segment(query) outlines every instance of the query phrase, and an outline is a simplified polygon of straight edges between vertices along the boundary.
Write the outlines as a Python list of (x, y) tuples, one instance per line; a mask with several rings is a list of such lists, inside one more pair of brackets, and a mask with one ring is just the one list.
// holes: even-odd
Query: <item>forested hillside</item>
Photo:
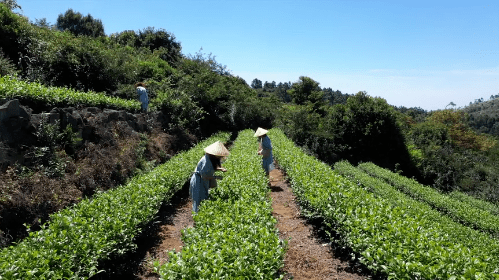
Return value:
[(486, 133), (491, 134), (497, 136), (499, 135), (499, 99), (497, 99), (499, 95), (491, 96), (488, 101), (484, 101), (483, 98), (475, 101), (468, 106), (462, 109), (463, 111), (469, 114), (469, 124), (476, 130), (482, 133)]
[[(71, 111), (83, 116), (86, 111), (90, 121), (95, 118), (94, 114), (120, 114), (121, 118), (109, 119), (108, 115), (94, 126), (95, 133), (85, 134), (85, 125), (78, 126), (61, 120), (41, 119), (30, 127), (31, 143), (8, 142), (4, 133), (0, 135), (1, 148), (15, 154), (10, 161), (2, 161), (0, 168), (0, 225), (8, 213), (17, 217), (30, 212), (29, 220), (19, 220), (9, 228), (2, 227), (0, 244), (4, 245), (23, 237), (23, 223), (38, 224), (52, 211), (56, 211), (98, 191), (116, 187), (131, 177), (169, 159), (173, 155), (220, 131), (233, 132), (260, 127), (279, 128), (291, 139), (309, 153), (332, 167), (337, 162), (346, 160), (353, 164), (371, 162), (445, 192), (458, 190), (495, 203), (499, 203), (499, 151), (494, 130), (497, 115), (492, 111), (479, 111), (495, 121), (480, 126), (474, 106), (458, 110), (451, 109), (430, 112), (417, 108), (396, 108), (379, 97), (372, 97), (365, 91), (347, 94), (333, 88), (321, 88), (320, 83), (304, 73), (294, 81), (263, 81), (255, 78), (250, 85), (243, 79), (234, 75), (210, 53), (183, 54), (181, 45), (172, 33), (150, 27), (107, 35), (100, 20), (70, 10), (58, 17), (56, 26), (48, 26), (44, 20), (33, 21), (11, 11), (12, 7), (2, 3), (0, 9), (0, 107), (15, 98), (25, 110), (40, 114)], [(141, 113), (134, 86), (138, 82), (145, 82), (150, 95), (149, 113)], [(106, 172), (114, 176), (97, 184), (78, 179), (81, 174), (94, 174), (90, 170)], [(33, 191), (39, 184), (61, 185), (61, 192), (48, 191), (42, 200)], [(130, 119), (144, 120), (143, 130), (130, 124)], [(105, 166), (101, 163), (114, 157), (119, 161)], [(479, 125), (480, 131), (493, 134), (479, 134), (471, 128)], [(72, 196), (61, 196), (68, 189), (72, 189)], [(12, 120), (2, 119), (5, 126)]]

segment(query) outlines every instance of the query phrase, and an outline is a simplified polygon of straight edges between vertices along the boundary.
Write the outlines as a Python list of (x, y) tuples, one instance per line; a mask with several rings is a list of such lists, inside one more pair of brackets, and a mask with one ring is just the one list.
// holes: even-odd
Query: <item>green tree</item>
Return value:
[(262, 87), (262, 81), (256, 78), (252, 81), (251, 86), (254, 89), (261, 89)]
[(9, 75), (13, 75), (13, 76), (17, 75), (19, 71), (16, 69), (15, 65), (10, 59), (5, 56), (1, 48), (0, 49), (0, 76)]
[(319, 86), (319, 83), (308, 77), (301, 76), (298, 82), (292, 84), (292, 88), (288, 92), (291, 97), (292, 97), (292, 101), (296, 104), (301, 105), (305, 105), (307, 102), (316, 103), (323, 100), (323, 94)]
[(46, 18), (41, 18), (43, 19), (35, 19), (34, 25), (41, 27), (50, 29), (53, 26), (49, 23), (51, 22), (48, 22)]
[(447, 108), (449, 106), (455, 107), (457, 105), (455, 103), (451, 101), (448, 105), (447, 104), (445, 108)]
[(12, 12), (6, 4), (2, 2), (0, 5), (0, 46), (6, 58), (7, 58), (18, 67), (21, 68), (23, 63), (24, 63), (23, 58), (26, 54), (27, 50), (33, 43), (32, 37), (33, 35), (33, 29), (27, 18)]
[(0, 3), (6, 5), (7, 8), (12, 11), (16, 9), (18, 9), (22, 10), (21, 6), (19, 5), (18, 4), (16, 0), (1, 0)]
[(156, 30), (152, 27), (148, 27), (138, 32), (132, 30), (128, 30), (118, 33), (113, 34), (110, 36), (110, 40), (123, 46), (129, 46), (138, 49), (146, 49), (152, 52), (157, 52), (161, 58), (171, 65), (177, 65), (182, 57), (180, 43), (175, 40), (175, 36), (163, 29)]
[(263, 86), (263, 91), (266, 92), (272, 92), (274, 91), (276, 87), (276, 83), (275, 81), (269, 82), (266, 81)]
[(280, 82), (277, 86), (275, 90), (274, 89), (274, 94), (283, 102), (287, 103), (291, 102), (291, 98), (287, 91), (292, 88), (291, 87), (292, 83), (290, 82), (284, 83)]
[(319, 83), (308, 77), (301, 76), (298, 82), (294, 83), (291, 88), (288, 93), (291, 97), (293, 102), (298, 105), (306, 105), (309, 109), (312, 112), (320, 114), (323, 118), (326, 114), (326, 102), (324, 97), (324, 93), (319, 86)]
[(392, 106), (390, 106), (383, 98), (368, 96), (366, 92), (362, 91), (348, 98), (346, 105), (340, 104), (335, 106), (328, 117), (330, 122), (327, 127), (331, 132), (332, 136), (331, 140), (346, 148), (339, 152), (341, 158), (346, 159), (353, 163), (371, 161), (379, 165), (393, 170), (397, 163), (403, 170), (412, 175), (416, 172), (410, 162), (410, 158), (405, 145), (405, 141), (397, 122), (397, 114)]
[(138, 48), (141, 47), (141, 43), (139, 35), (136, 32), (132, 30), (128, 30), (118, 33), (114, 33), (110, 35), (111, 42), (112, 41), (123, 46), (129, 46), (134, 48)]
[(103, 25), (101, 20), (95, 19), (89, 14), (85, 16), (78, 12), (74, 12), (72, 9), (68, 9), (65, 14), (61, 14), (58, 16), (56, 25), (59, 30), (63, 31), (67, 30), (76, 36), (81, 35), (95, 37), (105, 36), (104, 29)]
[(324, 96), (324, 98), (329, 101), (330, 106), (331, 105), (338, 104), (346, 104), (346, 102), (349, 96), (348, 94), (343, 94), (341, 91), (337, 90), (335, 91), (330, 88), (324, 88), (322, 89)]
[(163, 49), (167, 51), (160, 57), (164, 60), (173, 65), (177, 64), (182, 56), (181, 55), (181, 47), (180, 43), (175, 40), (175, 36), (163, 29), (156, 30), (152, 27), (148, 27), (139, 32), (139, 36), (142, 47), (145, 47), (152, 51)]

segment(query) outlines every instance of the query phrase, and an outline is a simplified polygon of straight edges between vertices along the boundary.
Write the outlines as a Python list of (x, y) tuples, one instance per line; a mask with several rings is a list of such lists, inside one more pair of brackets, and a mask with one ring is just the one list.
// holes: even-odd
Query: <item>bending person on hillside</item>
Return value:
[(147, 112), (148, 108), (149, 99), (148, 98), (148, 93), (146, 89), (146, 85), (144, 83), (140, 82), (135, 84), (137, 96), (139, 100), (141, 103), (141, 109), (143, 112)]
[(255, 131), (254, 137), (258, 137), (259, 147), (257, 154), (262, 156), (262, 166), (268, 176), (270, 172), (274, 169), (273, 158), (271, 141), (269, 137), (267, 135), (268, 131), (264, 129), (259, 127), (256, 132)]
[(199, 205), (203, 200), (208, 199), (208, 191), (210, 187), (217, 187), (216, 179), (222, 179), (222, 176), (216, 176), (213, 174), (217, 171), (227, 172), (227, 170), (221, 166), (221, 159), (224, 157), (229, 155), (229, 152), (221, 142), (217, 141), (204, 149), (205, 155), (200, 159), (190, 180), (190, 187), (189, 191), (193, 205), (193, 210), (196, 214), (199, 209)]

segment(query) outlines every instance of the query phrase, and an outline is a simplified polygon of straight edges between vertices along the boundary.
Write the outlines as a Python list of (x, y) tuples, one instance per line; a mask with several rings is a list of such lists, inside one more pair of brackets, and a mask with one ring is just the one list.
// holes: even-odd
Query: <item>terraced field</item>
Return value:
[[(354, 167), (345, 162), (338, 163), (332, 168), (305, 153), (276, 128), (270, 131), (276, 161), (285, 173), (301, 208), (308, 216), (319, 217), (324, 227), (335, 234), (335, 239), (328, 243), (343, 246), (352, 252), (355, 259), (371, 271), (371, 275), (364, 274), (358, 278), (431, 279), (499, 279), (499, 245), (497, 241), (497, 209), (492, 205), (455, 193), (448, 195), (440, 194), (413, 181), (368, 163)], [(221, 133), (200, 143), (189, 151), (181, 153), (149, 173), (135, 177), (122, 187), (102, 193), (52, 215), (49, 222), (19, 243), (2, 250), (0, 258), (0, 279), (87, 279), (99, 273), (99, 263), (135, 250), (135, 238), (146, 224), (156, 219), (159, 208), (184, 186), (206, 146), (217, 140), (227, 142), (230, 134)], [(180, 251), (169, 251), (167, 262), (153, 261), (154, 271), (161, 279), (267, 279), (291, 277), (290, 271), (284, 271), (288, 241), (279, 229), (277, 216), (270, 197), (269, 180), (261, 167), (260, 158), (257, 154), (252, 129), (240, 131), (231, 148), (231, 154), (223, 165), (229, 170), (217, 187), (210, 192), (211, 199), (204, 202), (199, 213), (193, 216), (194, 226), (182, 230), (182, 247)]]

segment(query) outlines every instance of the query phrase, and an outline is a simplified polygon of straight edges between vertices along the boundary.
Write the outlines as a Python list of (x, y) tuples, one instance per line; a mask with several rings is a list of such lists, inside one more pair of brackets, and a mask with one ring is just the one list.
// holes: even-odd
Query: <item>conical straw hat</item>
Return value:
[(205, 148), (204, 151), (209, 154), (217, 156), (227, 156), (230, 154), (229, 152), (223, 144), (222, 142), (218, 141), (214, 143)]
[(254, 135), (254, 137), (257, 137), (267, 134), (268, 130), (266, 130), (262, 128), (259, 127), (256, 131)]

